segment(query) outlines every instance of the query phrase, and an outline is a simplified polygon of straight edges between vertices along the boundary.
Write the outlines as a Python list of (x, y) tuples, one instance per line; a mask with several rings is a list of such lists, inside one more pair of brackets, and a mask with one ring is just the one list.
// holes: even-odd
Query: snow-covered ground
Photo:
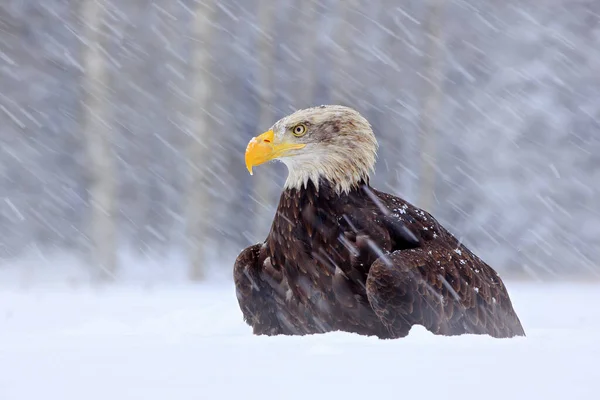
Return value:
[(527, 338), (501, 340), (469, 335), (451, 338), (434, 336), (421, 329), (414, 329), (406, 339), (386, 341), (339, 332), (305, 337), (255, 337), (242, 321), (232, 286), (227, 284), (154, 288), (117, 287), (100, 289), (10, 290), (4, 287), (0, 294), (0, 400), (55, 400), (130, 399), (159, 400), (208, 399), (414, 399), (598, 399), (600, 387), (600, 284), (534, 284), (507, 282), (516, 308), (528, 334)]

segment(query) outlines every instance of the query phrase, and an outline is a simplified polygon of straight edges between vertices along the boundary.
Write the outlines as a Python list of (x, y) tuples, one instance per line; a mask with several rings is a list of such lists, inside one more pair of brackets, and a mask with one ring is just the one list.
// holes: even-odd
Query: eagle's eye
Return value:
[(306, 132), (306, 126), (302, 124), (297, 124), (299, 125), (294, 126), (292, 130), (293, 135), (297, 137), (299, 137), (303, 136)]

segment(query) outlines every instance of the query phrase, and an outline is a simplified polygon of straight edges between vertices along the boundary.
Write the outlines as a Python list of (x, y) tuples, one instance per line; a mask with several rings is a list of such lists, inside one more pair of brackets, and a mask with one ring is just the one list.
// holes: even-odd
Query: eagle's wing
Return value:
[(234, 270), (233, 274), (237, 297), (239, 305), (246, 323), (253, 327), (255, 334), (267, 334), (272, 335), (280, 333), (281, 327), (273, 302), (274, 292), (272, 286), (267, 284), (268, 278), (277, 279), (276, 274), (270, 273), (265, 273), (264, 268), (266, 257), (263, 244), (255, 244), (243, 250), (238, 256), (234, 264)]
[(395, 249), (382, 255), (371, 265), (366, 284), (367, 296), (372, 308), (394, 337), (406, 336), (413, 324), (418, 324), (435, 333), (449, 335), (468, 333), (505, 337), (524, 335), (524, 331), (511, 303), (507, 290), (497, 273), (445, 230), (432, 216), (408, 203), (389, 195), (384, 195), (381, 200), (395, 212), (387, 218), (396, 220), (395, 225), (408, 227), (418, 240), (418, 244), (410, 240), (411, 235), (404, 232), (401, 236), (390, 230), (391, 238), (397, 242)]
[(418, 324), (437, 334), (454, 335), (466, 333), (487, 334), (497, 337), (509, 337), (525, 334), (513, 307), (505, 287), (495, 272), (479, 260), (467, 254), (458, 255), (451, 249), (438, 243), (432, 243), (420, 248), (396, 251), (377, 260), (371, 267), (367, 281), (367, 294), (372, 308), (394, 336), (405, 336), (412, 325)]
[(300, 323), (295, 316), (304, 311), (299, 309), (302, 305), (297, 302), (287, 301), (290, 292), (288, 283), (282, 272), (273, 266), (266, 250), (267, 246), (264, 242), (246, 248), (238, 256), (234, 264), (234, 280), (238, 302), (246, 323), (252, 327), (255, 335), (302, 334)]

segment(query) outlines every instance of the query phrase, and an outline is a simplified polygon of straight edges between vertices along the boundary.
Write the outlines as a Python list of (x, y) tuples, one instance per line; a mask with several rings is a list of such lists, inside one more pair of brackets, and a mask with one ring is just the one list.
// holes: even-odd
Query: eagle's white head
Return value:
[(367, 120), (356, 111), (347, 107), (336, 105), (327, 105), (300, 110), (277, 121), (269, 130), (258, 136), (251, 139), (246, 150), (245, 159), (248, 170), (252, 175), (252, 167), (273, 160), (279, 160), (286, 164), (289, 173), (285, 185), (286, 189), (299, 189), (306, 186), (310, 179), (318, 189), (319, 180), (328, 180), (338, 193), (347, 192), (369, 177), (370, 172), (374, 169), (378, 144), (371, 127)]

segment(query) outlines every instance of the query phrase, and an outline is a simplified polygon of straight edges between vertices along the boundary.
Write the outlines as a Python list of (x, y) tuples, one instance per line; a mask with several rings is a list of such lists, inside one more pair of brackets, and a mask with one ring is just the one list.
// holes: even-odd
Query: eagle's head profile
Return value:
[(279, 160), (286, 164), (289, 173), (285, 185), (287, 189), (299, 189), (307, 185), (310, 179), (317, 188), (320, 180), (328, 180), (338, 193), (347, 192), (362, 181), (367, 180), (374, 166), (378, 144), (369, 122), (356, 111), (347, 107), (336, 105), (326, 105), (299, 110), (277, 121), (269, 130), (258, 136), (251, 139), (246, 150), (245, 159), (248, 170), (252, 175), (252, 167), (273, 160)]

